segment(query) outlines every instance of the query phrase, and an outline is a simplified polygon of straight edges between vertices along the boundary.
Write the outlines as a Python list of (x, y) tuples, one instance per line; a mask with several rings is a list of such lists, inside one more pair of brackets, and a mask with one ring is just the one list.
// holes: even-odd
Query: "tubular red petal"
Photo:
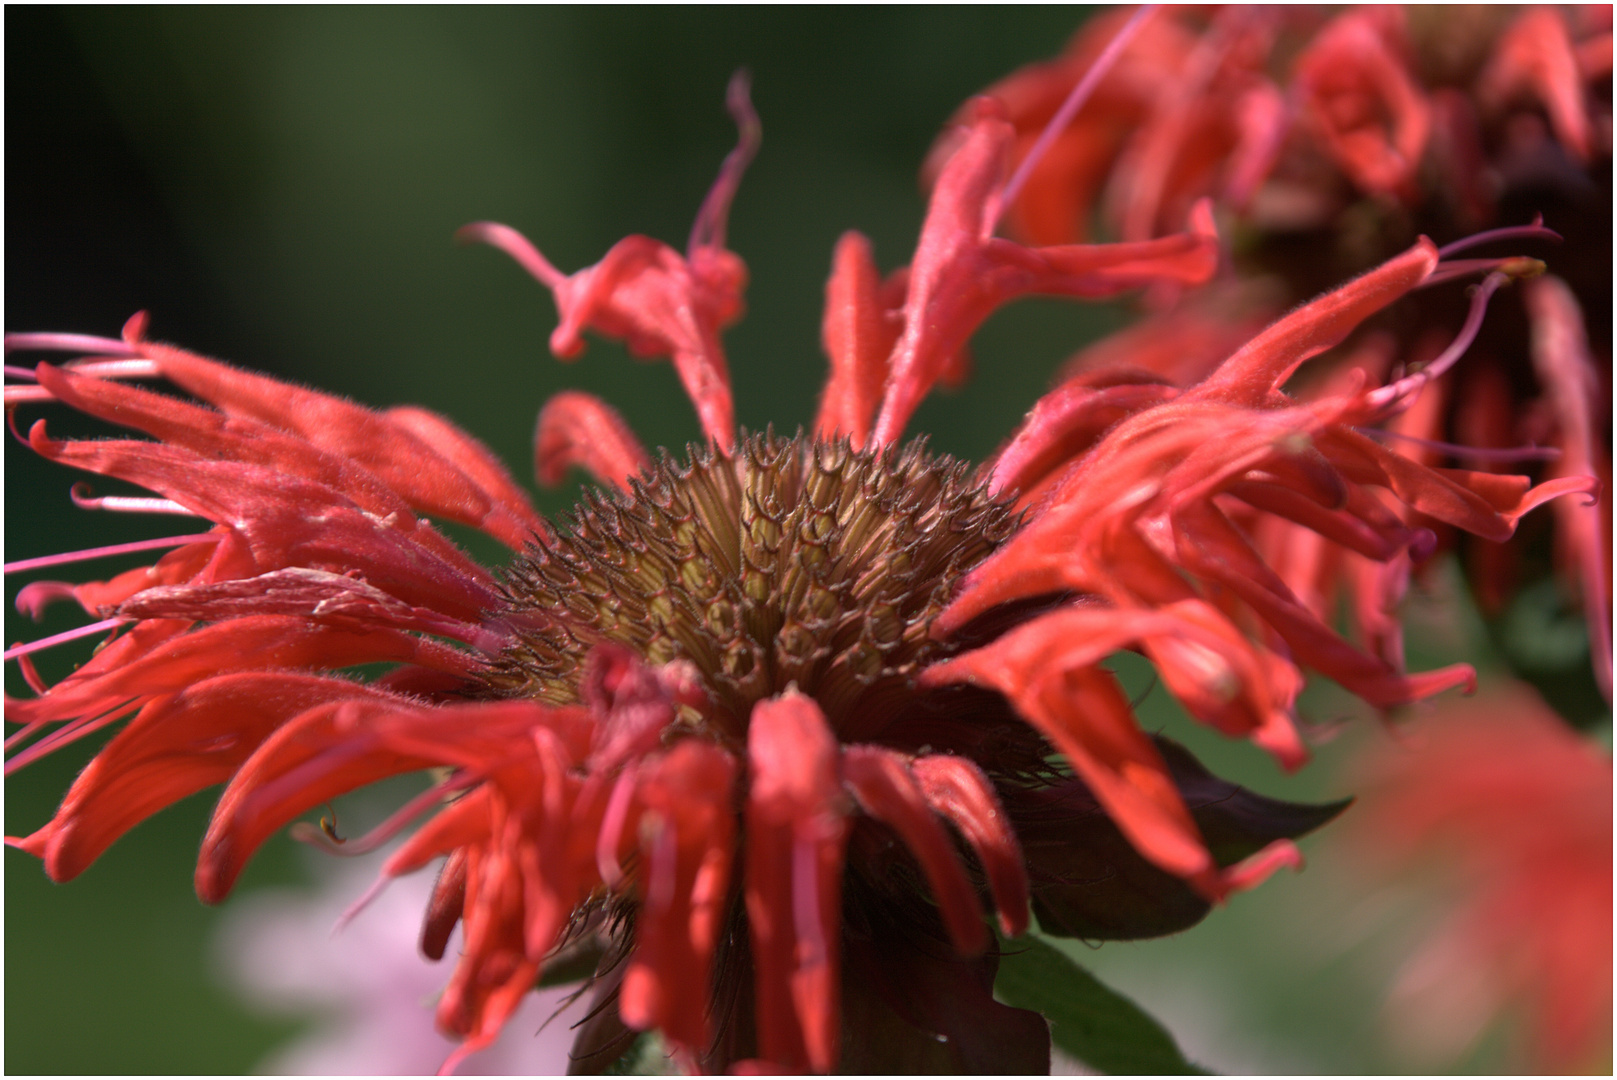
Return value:
[(881, 295), (882, 284), (868, 239), (854, 230), (841, 235), (833, 252), (833, 269), (827, 284), (821, 335), (822, 346), (829, 358), (831, 370), (814, 425), (816, 437), (826, 440), (846, 436), (856, 449), (863, 447), (868, 439), (887, 374), (887, 361), (898, 335), (898, 320), (888, 317)]
[(931, 755), (917, 758), (910, 767), (932, 809), (954, 823), (976, 853), (986, 873), (1003, 933), (1018, 937), (1028, 926), (1028, 882), (1022, 850), (994, 791), (978, 765), (969, 759), (950, 755)]
[(383, 874), (396, 877), (418, 870), (433, 859), (448, 853), (452, 859), (463, 849), (490, 840), (490, 803), (492, 788), (484, 784), (446, 806), (420, 828), (383, 863)]
[(708, 1048), (712, 956), (724, 914), (733, 844), (734, 818), (732, 808), (737, 763), (728, 753), (709, 743), (688, 739), (643, 770), (636, 790), (643, 804), (641, 865), (651, 876), (635, 924), (636, 948), (622, 985), (620, 1011), (625, 1024), (640, 1029), (659, 1028), (670, 1040), (692, 1054)]
[(420, 952), (430, 959), (441, 960), (455, 924), (461, 919), (465, 901), (467, 856), (464, 850), (457, 849), (450, 854), (439, 874), (428, 903), (420, 938)]
[(1546, 501), (1569, 494), (1594, 492), (1600, 485), (1594, 477), (1567, 477), (1532, 487), (1526, 477), (1422, 466), (1349, 429), (1338, 427), (1322, 433), (1318, 445), (1351, 482), (1388, 487), (1404, 503), (1426, 515), (1457, 526), (1486, 539), (1500, 541), (1510, 538), (1520, 517)]
[(564, 391), (551, 398), (540, 412), (534, 442), (535, 475), (540, 485), (548, 487), (560, 484), (568, 469), (576, 466), (585, 469), (600, 483), (626, 493), (629, 481), (649, 467), (650, 459), (624, 420), (615, 410), (595, 396), (577, 391)]
[(1260, 406), (1303, 362), (1337, 344), (1365, 319), (1418, 286), (1437, 267), (1436, 247), (1423, 236), (1413, 247), (1353, 281), (1304, 305), (1268, 327), (1186, 395), (1197, 400), (1218, 400)]
[(479, 242), (487, 244), (504, 252), (548, 288), (556, 289), (568, 278), (554, 267), (525, 236), (511, 227), (496, 222), (475, 222), (461, 227), (455, 234), (456, 240), (463, 243)]
[(1063, 464), (1087, 451), (1102, 435), (1124, 417), (1174, 398), (1180, 392), (1172, 386), (1148, 383), (1097, 388), (1069, 383), (1040, 398), (1004, 449), (995, 458), (989, 484), (992, 492), (1028, 491)]
[[(1499, 41), (1493, 58), (1478, 80), (1478, 92), (1485, 102), (1497, 110), (1519, 96), (1531, 95), (1537, 98), (1548, 114), (1557, 138), (1581, 163), (1590, 161), (1593, 127), (1585, 103), (1584, 76), (1563, 15), (1553, 8), (1541, 7), (1523, 11)], [(1610, 48), (1608, 35), (1605, 48)]]
[(230, 417), (215, 410), (147, 390), (83, 376), (42, 363), (39, 367), (40, 380), (58, 399), (84, 413), (142, 431), (165, 442), (215, 460), (244, 462), (261, 465), (318, 481), (340, 492), (365, 508), (380, 515), (406, 510), (406, 503), (371, 473), (346, 458), (323, 452), (310, 443), (271, 425), (249, 417)]
[(1178, 545), (1185, 567), (1231, 590), (1284, 638), (1299, 664), (1320, 670), (1366, 700), (1381, 707), (1404, 704), (1453, 687), (1475, 688), (1475, 671), (1468, 665), (1456, 665), (1415, 676), (1403, 676), (1381, 660), (1356, 650), (1315, 617), (1298, 600), (1219, 511), (1209, 505), (1183, 513), (1175, 525), (1180, 537)]
[(514, 550), (519, 550), (536, 534), (546, 534), (548, 526), (533, 507), (528, 495), (515, 482), (506, 467), (487, 446), (439, 414), (413, 405), (386, 409), (382, 414), (386, 420), (414, 435), (462, 472), (488, 499), (491, 507), (480, 520), (468, 522), (497, 538)]
[[(405, 700), (351, 700), (315, 707), (280, 727), (240, 768), (219, 800), (199, 858), (196, 881), (198, 894), (209, 903), (222, 899), (257, 846), (292, 817), (339, 794), (392, 775), (442, 765), (476, 768), (512, 758), (516, 749), (532, 745), (531, 732), (552, 725), (568, 730), (588, 721), (580, 709), (552, 708), (525, 701), (500, 701), (430, 708)], [(579, 760), (579, 734), (573, 729), (568, 734), (571, 753)]]
[[(355, 730), (348, 702), (328, 700), (283, 723), (235, 773), (215, 809), (196, 867), (195, 886), (199, 897), (208, 904), (223, 901), (256, 848), (298, 814), (343, 793), (387, 777), (440, 764), (431, 759), (382, 751), (375, 736)], [(400, 700), (394, 708), (413, 709), (411, 704)]]
[(360, 570), (371, 584), (414, 605), (430, 608), (451, 617), (474, 622), (498, 603), (487, 573), (456, 550), (428, 526), (392, 516), (378, 520), (327, 486), (255, 465), (205, 460), (183, 447), (132, 441), (58, 442), (48, 438), (42, 420), (30, 432), (31, 445), (42, 456), (96, 472), (117, 476), (161, 493), (215, 521), (229, 524), (247, 543), (253, 563), (265, 570), (294, 565), (344, 574)]
[(790, 690), (778, 698), (761, 701), (753, 709), (748, 734), (750, 785), (746, 807), (747, 856), (745, 892), (756, 970), (756, 1018), (760, 1056), (789, 1068), (831, 1072), (838, 1054), (841, 875), (847, 828), (836, 740), (814, 700)]
[(904, 756), (875, 746), (849, 746), (842, 753), (843, 778), (866, 814), (894, 828), (920, 863), (941, 910), (955, 949), (968, 956), (979, 955), (989, 942), (976, 899), (947, 834), (912, 775)]
[(100, 711), (124, 700), (179, 691), (208, 677), (246, 669), (297, 669), (332, 670), (364, 663), (385, 662), (424, 664), (442, 670), (467, 671), (468, 659), (450, 648), (393, 630), (378, 628), (353, 629), (309, 624), (305, 619), (280, 616), (247, 616), (161, 640), (142, 655), (126, 656), (113, 668), (85, 665), (36, 700), (11, 703), (7, 710), (8, 719), (24, 722), (67, 719)]
[(1219, 873), (1220, 886), (1224, 893), (1229, 893), (1248, 890), (1260, 884), (1279, 869), (1286, 868), (1296, 872), (1303, 868), (1304, 860), (1296, 845), (1291, 840), (1279, 840), (1271, 843), (1258, 852), (1234, 865), (1223, 869)]
[(919, 403), (949, 367), (978, 327), (999, 305), (1023, 295), (1107, 296), (1157, 281), (1201, 283), (1217, 269), (1217, 242), (1210, 205), (1204, 200), (1192, 210), (1189, 232), (1144, 243), (1030, 248), (990, 235), (997, 208), (996, 184), (1014, 131), (996, 115), (1000, 107), (991, 99), (980, 99), (970, 132), (946, 164), (934, 190), (911, 269), (902, 333), (892, 353), (886, 386), (872, 441), (883, 446), (896, 441)]
[(428, 607), (411, 606), (357, 578), (322, 570), (290, 568), (259, 575), (197, 586), (158, 586), (141, 590), (116, 608), (124, 616), (145, 619), (223, 620), (258, 615), (289, 615), (349, 627), (393, 627), (446, 636), (466, 643), (489, 647), (499, 633), (474, 623), (451, 619)]
[(732, 76), (726, 89), (726, 106), (738, 128), (738, 143), (721, 164), (720, 171), (696, 216), (688, 243), (687, 254), (694, 262), (700, 249), (721, 249), (725, 248), (728, 216), (733, 201), (746, 170), (755, 156), (761, 143), (761, 124), (750, 98), (750, 75), (746, 69), (739, 69)]
[[(1546, 276), (1526, 283), (1525, 297), (1532, 326), (1532, 356), (1536, 372), (1554, 410), (1564, 455), (1553, 471), (1562, 481), (1599, 477), (1594, 409), (1599, 379), (1584, 327), (1583, 313), (1572, 290), (1558, 277)], [(1596, 676), (1608, 701), (1612, 698), (1612, 661), (1610, 585), (1610, 513), (1608, 501), (1593, 497), (1581, 501), (1562, 500), (1557, 506), (1564, 560), (1580, 588)], [(1588, 489), (1592, 497), (1600, 495), (1598, 484)]]
[(1006, 153), (1014, 133), (1006, 122), (983, 108), (970, 127), (969, 134), (947, 162), (934, 190), (911, 268), (903, 334), (893, 354), (872, 442), (881, 447), (896, 441), (917, 405), (936, 381), (953, 350), (964, 343), (965, 334), (956, 333), (946, 342), (936, 340), (935, 326), (951, 304), (958, 304), (970, 285), (960, 278), (978, 274), (976, 251), (988, 237), (994, 223), (987, 216), (987, 205), (999, 182)]
[(1395, 194), (1410, 202), (1415, 194), (1414, 181), (1431, 129), (1431, 107), (1402, 62), (1388, 46), (1375, 14), (1356, 11), (1341, 15), (1316, 36), (1296, 63), (1295, 88), (1327, 150), (1350, 179), (1368, 194)]
[(734, 420), (728, 370), (719, 336), (720, 329), (739, 316), (746, 279), (745, 265), (731, 251), (700, 248), (689, 263), (668, 246), (645, 236), (633, 235), (617, 243), (598, 264), (576, 273), (555, 289), (561, 321), (551, 338), (551, 349), (559, 358), (572, 358), (583, 351), (582, 332), (586, 327), (624, 340), (632, 353), (642, 358), (670, 356), (708, 438), (726, 452), (734, 445)]

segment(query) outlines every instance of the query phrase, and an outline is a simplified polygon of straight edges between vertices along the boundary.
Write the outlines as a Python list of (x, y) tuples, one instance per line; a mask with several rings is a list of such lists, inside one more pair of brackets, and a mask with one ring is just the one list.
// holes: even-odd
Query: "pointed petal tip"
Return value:
[(144, 340), (149, 321), (149, 312), (142, 310), (135, 313), (126, 321), (121, 331), (121, 336), (125, 343), (132, 349), (138, 349)]

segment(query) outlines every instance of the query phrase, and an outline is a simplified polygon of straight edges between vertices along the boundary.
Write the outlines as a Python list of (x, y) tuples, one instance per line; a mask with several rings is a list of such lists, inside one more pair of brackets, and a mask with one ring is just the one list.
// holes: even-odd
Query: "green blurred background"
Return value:
[[(677, 9), (6, 8), (6, 329), (114, 334), (133, 311), (149, 309), (153, 336), (375, 404), (423, 403), (461, 422), (528, 478), (534, 415), (549, 394), (576, 386), (613, 401), (648, 445), (681, 445), (698, 431), (669, 365), (632, 363), (620, 347), (596, 340), (578, 365), (557, 364), (544, 347), (555, 317), (549, 296), (501, 254), (450, 242), (459, 224), (489, 218), (519, 227), (564, 271), (592, 263), (625, 233), (643, 232), (682, 247), (694, 213), (736, 134), (721, 105), (731, 71), (749, 66), (765, 142), (735, 204), (729, 237), (752, 271), (748, 318), (727, 335), (740, 423), (791, 428), (810, 422), (824, 371), (817, 326), (832, 244), (845, 228), (865, 230), (884, 270), (907, 260), (924, 211), (915, 172), (938, 127), (968, 95), (1021, 64), (1055, 53), (1085, 15), (1080, 8)], [(76, 882), (52, 886), (31, 857), (6, 850), (5, 1070), (29, 1073), (245, 1072), (297, 1026), (250, 1016), (214, 977), (208, 942), (218, 917), (190, 893), (190, 868), (213, 796), (204, 794), (138, 828)], [(1185, 1046), (1214, 1069), (1349, 1072), (1395, 1069), (1372, 1039), (1374, 980), (1330, 948), (1308, 952), (1334, 914), (1319, 892), (1330, 873), (1277, 880), (1179, 939), (1086, 952), (1083, 959), (1167, 1018), (1190, 1017)], [(965, 394), (931, 398), (912, 425), (948, 452), (981, 459), (1014, 425), (1065, 356), (1127, 318), (1118, 308), (1029, 301), (998, 314), (973, 342), (978, 374)], [(7, 560), (176, 531), (173, 522), (74, 511), (66, 495), (74, 477), (7, 446)], [(1157, 690), (1146, 701), (1148, 723), (1182, 734), (1214, 767), (1278, 796), (1335, 797), (1331, 768), (1352, 738), (1327, 747), (1321, 766), (1285, 779), (1258, 753), (1182, 727)], [(6, 833), (37, 829), (94, 746), (84, 746), (31, 767), (6, 784)], [(284, 836), (266, 845), (239, 889), (302, 882), (304, 861)], [(1421, 638), (1416, 667), (1476, 647), (1478, 631), (1464, 620)], [(74, 626), (71, 611), (30, 626), (7, 608), (7, 643)], [(39, 660), (47, 681), (62, 677), (87, 650), (57, 649)], [(59, 434), (98, 431), (83, 419), (36, 408)], [(131, 561), (70, 568), (63, 576), (108, 576)], [(1322, 697), (1315, 715), (1341, 714), (1346, 703)], [(540, 496), (547, 511), (569, 504), (566, 492)], [(478, 556), (497, 558), (492, 545), (465, 540)]]

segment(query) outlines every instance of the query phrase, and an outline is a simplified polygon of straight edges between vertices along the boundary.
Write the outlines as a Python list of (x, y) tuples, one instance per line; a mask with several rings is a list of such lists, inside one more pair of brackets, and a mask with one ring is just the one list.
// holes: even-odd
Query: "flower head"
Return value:
[[(6, 387), (8, 409), (48, 399), (144, 432), (156, 440), (56, 441), (38, 420), (27, 439), (41, 455), (154, 491), (140, 506), (208, 519), (153, 566), (91, 587), (47, 583), (30, 602), (74, 598), (113, 632), (93, 660), (33, 700), (6, 702), (26, 741), (7, 769), (124, 719), (47, 825), (14, 842), (66, 880), (144, 816), (204, 787), (225, 783), (197, 864), (198, 895), (218, 901), (267, 837), (324, 800), (388, 776), (438, 769), (436, 785), (351, 849), (368, 849), (436, 810), (384, 863), (383, 881), (444, 859), (423, 930), (423, 951), (439, 957), (456, 922), (465, 944), (437, 1011), (466, 1054), (490, 1043), (538, 979), (564, 955), (594, 956), (596, 1007), (574, 1046), (583, 1065), (609, 1065), (635, 1031), (657, 1027), (686, 1064), (705, 1068), (1039, 1070), (1049, 1065), (1044, 1020), (992, 1000), (996, 955), (983, 916), (1014, 937), (1035, 913), (1051, 933), (1124, 938), (1171, 932), (1298, 855), (1291, 841), (1339, 810), (1269, 801), (1211, 777), (1182, 748), (1142, 733), (1105, 656), (1122, 647), (1143, 650), (1193, 716), (1295, 765), (1305, 756), (1291, 710), (1306, 664), (1386, 707), (1471, 681), (1465, 666), (1419, 676), (1348, 644), (1295, 598), (1235, 522), (1268, 514), (1384, 562), (1424, 547), (1381, 497), (1493, 538), (1546, 498), (1590, 489), (1582, 476), (1547, 482), (1430, 468), (1385, 450), (1353, 430), (1420, 397), (1421, 376), (1299, 401), (1280, 389), (1290, 372), (1433, 275), (1438, 253), (1426, 241), (1267, 328), (1189, 389), (1114, 370), (1048, 395), (992, 463), (977, 471), (899, 439), (921, 397), (961, 368), (966, 339), (997, 306), (1030, 292), (1081, 297), (1211, 276), (1217, 244), (1205, 206), (1175, 236), (1115, 245), (1026, 246), (994, 236), (1011, 128), (990, 106), (975, 110), (941, 176), (909, 271), (882, 284), (859, 239), (840, 246), (825, 319), (833, 372), (814, 437), (735, 433), (719, 329), (738, 313), (742, 263), (724, 247), (724, 213), (757, 134), (742, 83), (731, 88), (742, 137), (703, 210), (686, 256), (639, 237), (568, 279), (504, 226), (474, 226), (551, 286), (562, 314), (553, 349), (573, 353), (585, 326), (673, 360), (698, 412), (707, 445), (651, 460), (608, 406), (576, 393), (545, 406), (535, 448), (541, 478), (581, 464), (606, 485), (557, 525), (542, 520), (500, 464), (471, 436), (423, 409), (376, 412), (151, 342), (137, 317), (118, 341), (49, 335), (11, 339), (11, 346), (94, 353)], [(469, 524), (514, 550), (508, 566), (491, 573), (449, 543), (430, 518)], [(202, 405), (125, 385), (164, 377)], [(366, 682), (349, 669), (393, 665)]]
[[(1137, 243), (1169, 231), (1198, 199), (1214, 199), (1230, 230), (1247, 302), (1277, 313), (1345, 277), (1383, 264), (1422, 234), (1438, 239), (1445, 260), (1482, 245), (1533, 240), (1534, 226), (1510, 227), (1532, 215), (1559, 230), (1556, 273), (1521, 289), (1525, 318), (1503, 319), (1479, 340), (1470, 377), (1444, 388), (1389, 438), (1423, 441), (1431, 463), (1514, 471), (1520, 463), (1559, 457), (1543, 476), (1601, 475), (1600, 449), (1610, 441), (1605, 391), (1589, 392), (1610, 370), (1603, 312), (1611, 294), (1609, 228), (1587, 225), (1609, 212), (1611, 25), (1608, 7), (1429, 10), (1382, 5), (1328, 14), (1319, 9), (1231, 6), (1209, 14), (1190, 9), (1154, 10), (1049, 149), (1026, 166), (1027, 182), (1005, 216), (1017, 233), (1041, 244), (1071, 242), (1099, 229)], [(1594, 678), (1611, 699), (1609, 515), (1588, 499), (1557, 511), (1557, 570), (1585, 611)], [(1083, 79), (1127, 12), (1118, 12), (1082, 27), (1061, 58), (1019, 70), (984, 92), (1008, 115), (1019, 159), (1047, 138), (1047, 119)], [(1128, 347), (1152, 355), (1174, 350), (1172, 382), (1197, 382), (1225, 355), (1220, 342), (1245, 322), (1192, 296), (1129, 330)], [(1434, 291), (1392, 330), (1396, 344), (1375, 374), (1424, 365), (1463, 324), (1466, 309)], [(1479, 600), (1494, 612), (1514, 593), (1528, 545), (1469, 544), (1465, 552)], [(1375, 608), (1388, 585), (1357, 573), (1336, 575), (1363, 611)], [(957, 138), (946, 131), (937, 141), (930, 173)], [(1435, 529), (1440, 546), (1460, 542), (1450, 530)]]

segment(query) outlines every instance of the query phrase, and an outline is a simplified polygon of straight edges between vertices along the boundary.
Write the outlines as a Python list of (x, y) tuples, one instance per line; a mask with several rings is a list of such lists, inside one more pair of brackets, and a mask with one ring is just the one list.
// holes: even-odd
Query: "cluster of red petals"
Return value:
[(1458, 1056), (1499, 1011), (1515, 1006), (1526, 1015), (1528, 1037), (1520, 1066), (1529, 1072), (1552, 1074), (1604, 1070), (1610, 1057), (1612, 1004), (1612, 771), (1611, 758), (1579, 738), (1526, 686), (1488, 688), (1467, 706), (1442, 708), (1413, 727), (1402, 744), (1382, 743), (1360, 761), (1356, 789), (1362, 794), (1340, 838), (1376, 876), (1408, 883), (1412, 870), (1443, 884), (1443, 918), (1404, 966), (1390, 1001), (1393, 1025), (1423, 1048)]
[(1247, 737), (1293, 768), (1307, 756), (1291, 710), (1307, 668), (1323, 673), (1375, 706), (1389, 708), (1475, 681), (1466, 664), (1414, 676), (1403, 671), (1402, 649), (1381, 622), (1367, 625), (1368, 648), (1354, 646), (1331, 628), (1332, 611), (1287, 581), (1288, 558), (1305, 540), (1326, 551), (1346, 551), (1391, 577), (1389, 610), (1410, 563), (1431, 554), (1432, 534), (1405, 521), (1416, 513), (1492, 540), (1508, 539), (1521, 515), (1555, 496), (1589, 494), (1599, 486), (1591, 476), (1562, 477), (1532, 488), (1524, 477), (1427, 466), (1390, 450), (1356, 429), (1384, 419), (1392, 391), (1368, 389), (1360, 373), (1332, 391), (1301, 402), (1279, 389), (1300, 364), (1340, 342), (1364, 319), (1426, 281), (1438, 263), (1435, 249), (1424, 239), (1410, 251), (1269, 326), (1197, 384), (1180, 388), (1134, 371), (1088, 370), (1045, 397), (989, 466), (993, 486), (1021, 492), (1032, 517), (1019, 533), (969, 577), (934, 629), (945, 635), (1001, 603), (1066, 592), (1085, 600), (1032, 620), (988, 645), (926, 671), (926, 682), (968, 680), (1000, 691), (1059, 748), (1144, 855), (1216, 898), (1253, 868), (1217, 869), (1169, 779), (1167, 765), (1136, 725), (1115, 680), (1098, 662), (1121, 646), (1138, 648), (1153, 660), (1164, 682), (1193, 716), (1229, 735)]
[[(1421, 173), (1427, 166), (1466, 209), (1482, 213), (1480, 125), (1521, 107), (1542, 109), (1559, 144), (1579, 162), (1609, 150), (1609, 121), (1603, 132), (1589, 87), (1612, 72), (1610, 7), (1525, 9), (1493, 40), (1487, 61), (1474, 71), (1445, 73), (1441, 63), (1416, 64), (1405, 10), (1396, 6), (1365, 7), (1324, 18), (1317, 9), (1230, 6), (1208, 17), (1188, 9), (1153, 14), (1073, 122), (1038, 163), (1008, 218), (1019, 233), (1043, 244), (1084, 238), (1098, 207), (1125, 240), (1142, 240), (1174, 226), (1197, 197), (1212, 196), (1241, 213), (1250, 211), (1282, 228), (1318, 223), (1338, 206), (1318, 166), (1323, 162), (1357, 192), (1415, 204), (1427, 198)], [(1021, 69), (986, 91), (1003, 104), (1017, 132), (1017, 158), (1028, 152), (1068, 93), (1129, 13), (1121, 11), (1087, 22), (1059, 59)], [(1438, 37), (1445, 41), (1488, 32), (1480, 23), (1445, 29)], [(934, 151), (932, 173), (954, 144), (949, 133)], [(1448, 79), (1434, 88), (1421, 79)]]

